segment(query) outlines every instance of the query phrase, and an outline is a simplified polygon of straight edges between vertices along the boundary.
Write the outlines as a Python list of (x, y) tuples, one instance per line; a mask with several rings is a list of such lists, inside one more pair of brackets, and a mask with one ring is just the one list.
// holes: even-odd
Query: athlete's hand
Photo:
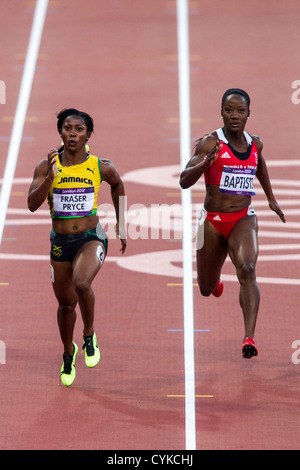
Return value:
[(58, 154), (58, 149), (56, 148), (54, 148), (50, 150), (48, 154), (48, 176), (52, 178), (53, 179), (55, 178), (57, 171), (56, 161), (56, 157)]
[(124, 226), (119, 226), (119, 223), (117, 223), (115, 227), (116, 234), (119, 239), (120, 239), (121, 243), (121, 248), (120, 250), (123, 255), (126, 249), (127, 245), (126, 231)]
[(283, 212), (280, 207), (276, 200), (271, 200), (273, 201), (269, 201), (269, 205), (270, 209), (274, 211), (280, 218), (282, 221), (282, 222), (286, 223), (286, 219)]
[(208, 152), (204, 158), (205, 165), (207, 166), (211, 166), (217, 159), (220, 151), (222, 147), (222, 144), (219, 139), (218, 139), (214, 147)]

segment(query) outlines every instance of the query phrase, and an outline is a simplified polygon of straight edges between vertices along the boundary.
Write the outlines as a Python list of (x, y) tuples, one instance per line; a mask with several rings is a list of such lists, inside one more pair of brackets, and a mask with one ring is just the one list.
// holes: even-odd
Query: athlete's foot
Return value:
[(222, 295), (224, 288), (223, 282), (220, 280), (219, 279), (217, 286), (212, 293), (212, 295), (216, 297), (220, 297)]
[(258, 354), (257, 348), (256, 348), (254, 340), (252, 337), (246, 337), (243, 344), (242, 353), (244, 358), (250, 358), (254, 356), (257, 356)]
[(93, 335), (89, 336), (85, 336), (83, 337), (84, 341), (83, 347), (81, 348), (85, 350), (85, 362), (88, 368), (89, 367), (95, 367), (98, 363), (100, 360), (100, 352), (97, 341), (96, 334), (94, 333)]
[(73, 355), (71, 355), (64, 353), (63, 356), (63, 364), (61, 368), (61, 381), (65, 386), (69, 386), (74, 382), (76, 374), (75, 367), (75, 360), (78, 350), (78, 349), (77, 345), (73, 342), (74, 350)]

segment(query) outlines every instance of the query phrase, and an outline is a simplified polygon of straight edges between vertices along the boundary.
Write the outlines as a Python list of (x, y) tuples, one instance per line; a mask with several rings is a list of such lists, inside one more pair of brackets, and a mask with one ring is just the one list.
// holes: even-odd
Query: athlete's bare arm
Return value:
[(28, 207), (31, 212), (36, 211), (43, 203), (46, 199), (56, 174), (56, 155), (58, 154), (58, 150), (55, 148), (50, 150), (48, 154), (48, 158), (41, 161), (37, 166), (34, 172), (33, 180), (29, 189), (28, 196)]
[(266, 162), (262, 154), (263, 144), (260, 138), (256, 136), (252, 136), (253, 140), (258, 151), (258, 156), (259, 156), (257, 169), (256, 176), (259, 181), (262, 188), (268, 200), (269, 206), (280, 218), (285, 224), (286, 220), (282, 210), (277, 202), (273, 193)]
[(194, 185), (202, 175), (206, 169), (214, 163), (218, 157), (219, 152), (221, 147), (221, 144), (216, 135), (211, 134), (200, 139), (197, 144), (193, 155), (186, 167), (183, 171), (180, 176), (180, 185), (183, 189), (188, 188)]
[(124, 253), (127, 245), (125, 225), (124, 204), (125, 191), (124, 186), (122, 180), (117, 171), (114, 165), (110, 160), (106, 159), (100, 159), (100, 167), (102, 179), (108, 183), (111, 187), (111, 195), (115, 210), (117, 223), (116, 224), (116, 235), (120, 238), (122, 246), (121, 249), (122, 254)]

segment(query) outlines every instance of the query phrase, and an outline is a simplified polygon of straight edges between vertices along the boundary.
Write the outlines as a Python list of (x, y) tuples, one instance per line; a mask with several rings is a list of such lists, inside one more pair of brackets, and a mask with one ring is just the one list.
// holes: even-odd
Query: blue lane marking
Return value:
[[(30, 142), (34, 141), (35, 138), (30, 136), (26, 137), (25, 135), (23, 138), (22, 136), (22, 142)], [(3, 142), (9, 142), (11, 137), (9, 136), (0, 136), (0, 141)]]

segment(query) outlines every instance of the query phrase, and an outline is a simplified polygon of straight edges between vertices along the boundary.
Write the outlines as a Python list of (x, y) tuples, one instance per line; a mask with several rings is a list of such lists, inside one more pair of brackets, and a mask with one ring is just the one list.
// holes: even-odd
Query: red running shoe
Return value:
[(221, 280), (219, 280), (217, 286), (212, 293), (212, 295), (216, 297), (220, 297), (222, 295), (224, 288), (224, 286)]
[(246, 337), (243, 344), (242, 353), (244, 358), (250, 358), (254, 356), (257, 356), (258, 354), (257, 348), (255, 347), (255, 343), (253, 338), (250, 337)]

